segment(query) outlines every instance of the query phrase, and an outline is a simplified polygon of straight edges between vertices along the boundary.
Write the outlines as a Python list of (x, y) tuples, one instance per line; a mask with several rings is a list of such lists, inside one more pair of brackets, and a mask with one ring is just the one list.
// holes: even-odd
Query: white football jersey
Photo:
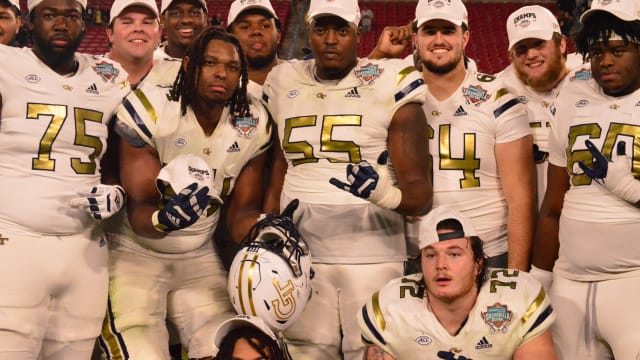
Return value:
[(395, 111), (402, 106), (411, 102), (423, 104), (426, 90), (420, 74), (414, 67), (407, 67), (401, 60), (380, 60), (360, 59), (355, 68), (343, 79), (337, 83), (317, 81), (315, 77), (315, 60), (301, 61), (295, 60), (278, 65), (269, 74), (263, 88), (263, 98), (277, 126), (282, 148), (289, 166), (285, 180), (283, 193), (295, 192), (300, 201), (323, 204), (351, 204), (368, 202), (344, 191), (340, 191), (328, 181), (332, 176), (346, 183), (346, 164), (364, 160), (375, 163), (380, 153), (387, 149), (388, 128)]
[(433, 171), (434, 207), (443, 205), (456, 209), (472, 219), (480, 236), (485, 242), (484, 247), (488, 256), (495, 256), (507, 251), (507, 219), (508, 211), (502, 188), (495, 155), (495, 144), (518, 140), (530, 134), (526, 108), (508, 89), (504, 81), (493, 76), (467, 70), (467, 75), (459, 90), (443, 101), (439, 101), (428, 93), (424, 108), (429, 124), (429, 150), (433, 160)]
[[(192, 110), (188, 108), (185, 116), (180, 115), (180, 102), (168, 100), (168, 89), (159, 88), (154, 84), (145, 82), (141, 87), (131, 92), (118, 109), (118, 120), (135, 130), (146, 143), (157, 151), (161, 162), (165, 165), (181, 154), (195, 154), (204, 159), (213, 170), (215, 188), (223, 199), (231, 192), (239, 175), (246, 163), (270, 147), (270, 128), (266, 111), (258, 99), (250, 98), (252, 117), (241, 118), (231, 116), (226, 107), (216, 128), (210, 136), (205, 135)], [(184, 253), (198, 249), (210, 240), (219, 218), (217, 207), (212, 206), (207, 215), (188, 228), (172, 232), (162, 239), (149, 239), (135, 234), (127, 220), (123, 222), (120, 231), (146, 248), (162, 253)]]
[[(565, 219), (600, 224), (637, 224), (640, 220), (640, 209), (619, 198), (591, 179), (580, 168), (578, 164), (582, 160), (587, 166), (592, 167), (592, 156), (584, 142), (589, 139), (604, 156), (610, 159), (616, 150), (618, 142), (625, 142), (629, 161), (629, 171), (633, 173), (636, 179), (640, 179), (640, 160), (636, 157), (640, 150), (640, 89), (626, 96), (614, 97), (606, 95), (592, 77), (588, 65), (569, 74), (569, 84), (560, 92), (552, 109), (552, 130), (550, 140), (550, 164), (566, 168), (570, 178), (570, 187), (565, 195), (560, 222), (561, 231)], [(626, 241), (622, 246), (614, 246), (606, 239), (582, 228), (572, 228), (570, 236), (560, 236), (561, 255), (556, 263), (555, 269), (567, 277), (577, 279), (588, 279), (601, 278), (606, 269), (616, 269), (606, 276), (640, 269), (640, 243), (636, 242), (637, 234), (630, 233), (628, 237), (614, 240)]]
[(382, 60), (360, 59), (351, 72), (340, 81), (320, 81), (315, 78), (315, 60), (285, 62), (272, 69), (263, 87), (263, 98), (276, 124), (282, 148), (288, 164), (281, 199), (285, 207), (287, 200), (298, 198), (302, 205), (294, 215), (300, 231), (309, 245), (314, 261), (333, 263), (367, 263), (406, 260), (403, 218), (397, 213), (380, 207), (335, 187), (328, 181), (333, 177), (346, 183), (346, 165), (364, 160), (375, 163), (380, 153), (387, 149), (388, 128), (397, 109), (408, 103), (423, 104), (426, 90), (420, 73), (400, 60)]
[(169, 55), (165, 52), (163, 47), (159, 47), (154, 52), (153, 66), (149, 72), (141, 82), (148, 82), (162, 88), (171, 88), (182, 65), (182, 58), (175, 58)]
[(70, 76), (61, 76), (40, 60), (31, 49), (0, 46), (0, 58), (5, 59), (0, 70), (0, 92), (2, 99), (0, 138), (0, 222), (30, 231), (48, 234), (77, 234), (95, 223), (83, 208), (70, 206), (70, 200), (100, 183), (100, 160), (106, 149), (109, 124), (117, 106), (125, 95), (130, 91), (126, 73), (116, 62), (97, 56), (76, 53), (75, 58), (78, 63), (78, 71)]
[(552, 325), (555, 317), (549, 298), (540, 283), (526, 272), (508, 269), (489, 269), (488, 278), (480, 289), (476, 302), (458, 333), (452, 336), (441, 324), (429, 306), (422, 274), (416, 274), (393, 280), (372, 296), (358, 314), (358, 321), (364, 342), (378, 346), (397, 360), (432, 359), (481, 359), (485, 360), (512, 359), (513, 354), (519, 346), (540, 335)]

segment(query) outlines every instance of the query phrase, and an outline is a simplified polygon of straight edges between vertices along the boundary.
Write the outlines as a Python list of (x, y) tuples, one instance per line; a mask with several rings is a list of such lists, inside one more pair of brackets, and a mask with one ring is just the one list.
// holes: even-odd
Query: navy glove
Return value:
[(152, 217), (153, 226), (159, 231), (164, 232), (168, 232), (183, 229), (195, 223), (198, 219), (204, 215), (212, 199), (208, 194), (209, 188), (206, 186), (197, 189), (198, 184), (194, 182), (186, 187), (177, 194), (170, 197), (168, 202), (163, 209), (155, 211)]
[(351, 193), (356, 196), (367, 200), (381, 207), (389, 209), (394, 209), (398, 207), (402, 198), (402, 192), (393, 183), (388, 172), (387, 163), (389, 155), (387, 149), (378, 156), (377, 164), (372, 166), (369, 162), (363, 160), (356, 164), (348, 164), (346, 170), (347, 179), (348, 183), (343, 182), (336, 178), (332, 178), (328, 181), (338, 188)]

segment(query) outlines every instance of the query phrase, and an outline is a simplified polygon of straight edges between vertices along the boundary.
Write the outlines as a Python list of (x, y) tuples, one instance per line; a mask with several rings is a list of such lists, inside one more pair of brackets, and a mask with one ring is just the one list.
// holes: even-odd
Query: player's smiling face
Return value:
[(121, 13), (113, 22), (112, 27), (106, 30), (109, 40), (112, 44), (112, 53), (117, 53), (119, 58), (124, 57), (138, 59), (152, 56), (153, 52), (160, 40), (160, 29), (158, 20), (152, 10), (144, 6), (133, 5), (126, 8)]
[(207, 23), (206, 14), (197, 0), (175, 0), (166, 10), (163, 15), (163, 23), (170, 43), (186, 48), (191, 45), (196, 36), (200, 34)]
[(322, 79), (327, 80), (335, 80), (344, 78), (348, 73), (357, 63), (357, 48), (359, 35), (359, 31), (353, 26), (338, 16), (327, 15), (316, 18), (312, 22), (309, 31), (309, 35), (310, 47), (316, 61), (317, 72), (316, 75)]
[(640, 45), (632, 43), (625, 44), (623, 40), (609, 40), (606, 45), (601, 42), (594, 45), (589, 49), (589, 58), (591, 65), (592, 76), (603, 89), (606, 94), (613, 96), (621, 96), (629, 94), (640, 88)]
[[(430, 299), (430, 301), (439, 301), (445, 303), (451, 303), (459, 299), (465, 298), (469, 296), (475, 296), (477, 292), (476, 277), (480, 270), (480, 265), (475, 262), (472, 249), (469, 240), (465, 238), (454, 239), (437, 242), (426, 247), (421, 251), (421, 262), (424, 279)], [(449, 231), (438, 231), (440, 233), (451, 232)]]
[(281, 36), (273, 18), (268, 16), (259, 10), (250, 10), (244, 12), (236, 19), (231, 28), (231, 32), (239, 39), (248, 61), (250, 67), (258, 69), (270, 64), (276, 56), (277, 48)]
[[(225, 41), (219, 40), (211, 40), (207, 45), (203, 58), (197, 83), (199, 100), (206, 102), (208, 106), (217, 105), (225, 105), (232, 95), (238, 86), (241, 73), (241, 61), (238, 53), (234, 45)], [(185, 68), (186, 62), (191, 61), (185, 57)]]
[(567, 72), (565, 60), (563, 55), (566, 50), (566, 42), (564, 38), (557, 40), (553, 39), (547, 40), (532, 38), (528, 38), (517, 42), (510, 51), (510, 58), (519, 79), (524, 83), (539, 91), (544, 92), (552, 90), (559, 82)]
[(445, 74), (455, 69), (458, 64), (463, 61), (464, 51), (469, 38), (469, 31), (463, 31), (462, 27), (445, 20), (431, 20), (424, 23), (417, 31), (414, 41), (423, 65), (431, 72), (439, 74)]
[(21, 18), (16, 15), (12, 7), (9, 3), (0, 2), (0, 44), (10, 45), (13, 42), (19, 30), (21, 23)]

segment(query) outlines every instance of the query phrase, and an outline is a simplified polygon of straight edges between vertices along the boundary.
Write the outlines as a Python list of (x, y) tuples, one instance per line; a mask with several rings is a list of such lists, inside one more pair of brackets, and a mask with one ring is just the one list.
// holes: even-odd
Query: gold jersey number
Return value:
[[(56, 160), (51, 158), (52, 147), (60, 132), (64, 123), (68, 117), (68, 107), (64, 105), (29, 103), (27, 105), (27, 119), (33, 119), (50, 118), (49, 123), (40, 141), (38, 151), (37, 157), (32, 159), (32, 170), (55, 171)], [(73, 108), (73, 116), (75, 127), (75, 135), (74, 144), (80, 146), (91, 148), (93, 151), (89, 156), (89, 162), (84, 162), (79, 158), (71, 158), (71, 167), (78, 174), (95, 174), (96, 170), (96, 158), (101, 154), (103, 147), (103, 143), (99, 137), (86, 134), (85, 122), (88, 121), (102, 123), (103, 117), (103, 113), (91, 110), (79, 108)]]

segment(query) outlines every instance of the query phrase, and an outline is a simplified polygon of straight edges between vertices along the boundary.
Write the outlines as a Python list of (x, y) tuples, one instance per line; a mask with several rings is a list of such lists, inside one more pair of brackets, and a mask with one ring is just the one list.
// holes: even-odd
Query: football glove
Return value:
[(590, 140), (585, 140), (585, 144), (588, 150), (592, 153), (593, 159), (593, 168), (589, 167), (581, 161), (578, 164), (583, 171), (587, 175), (599, 184), (603, 186), (616, 196), (624, 200), (634, 204), (640, 201), (640, 181), (635, 179), (630, 169), (630, 161), (626, 154), (626, 143), (622, 142), (618, 142), (615, 153), (611, 155), (611, 160), (607, 159)]
[(212, 199), (208, 194), (209, 188), (205, 186), (199, 189), (197, 188), (198, 184), (194, 182), (183, 189), (177, 194), (170, 197), (164, 208), (154, 212), (152, 216), (152, 222), (154, 227), (161, 232), (168, 232), (183, 229), (195, 223), (206, 211)]
[(102, 184), (95, 186), (87, 193), (79, 193), (80, 197), (75, 198), (70, 201), (71, 206), (79, 206), (84, 208), (90, 216), (96, 220), (100, 220), (109, 218), (119, 211), (124, 205), (126, 197), (125, 189), (118, 185), (107, 185)]
[(395, 186), (388, 172), (387, 163), (389, 155), (387, 149), (378, 156), (377, 164), (372, 166), (369, 162), (363, 160), (356, 164), (348, 164), (346, 170), (347, 179), (348, 183), (344, 183), (336, 178), (332, 178), (328, 181), (335, 186), (356, 196), (367, 200), (383, 208), (392, 210), (397, 208), (401, 202), (402, 196), (401, 190)]

